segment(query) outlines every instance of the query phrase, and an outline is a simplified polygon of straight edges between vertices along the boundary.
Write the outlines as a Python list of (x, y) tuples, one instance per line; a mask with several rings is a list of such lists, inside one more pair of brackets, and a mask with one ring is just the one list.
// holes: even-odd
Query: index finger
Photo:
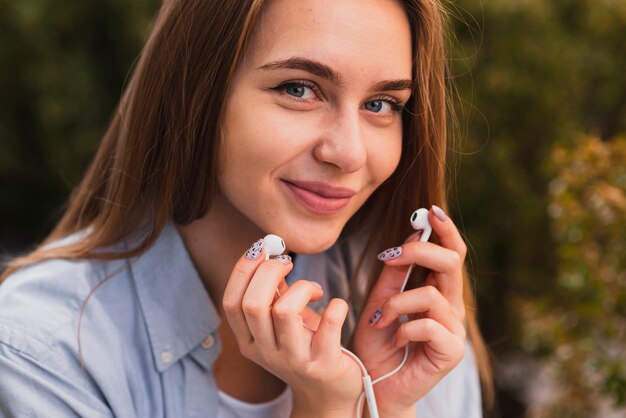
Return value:
[(264, 260), (264, 242), (261, 238), (253, 244), (239, 259), (233, 268), (225, 289), (222, 301), (222, 307), (232, 330), (240, 345), (252, 341), (252, 336), (248, 328), (246, 320), (242, 310), (242, 303), (244, 295), (255, 272), (258, 267)]
[(456, 226), (443, 210), (434, 204), (429, 211), (429, 221), (434, 231), (439, 238), (441, 246), (452, 250), (458, 253), (461, 259), (464, 260), (467, 253), (467, 247), (459, 231)]

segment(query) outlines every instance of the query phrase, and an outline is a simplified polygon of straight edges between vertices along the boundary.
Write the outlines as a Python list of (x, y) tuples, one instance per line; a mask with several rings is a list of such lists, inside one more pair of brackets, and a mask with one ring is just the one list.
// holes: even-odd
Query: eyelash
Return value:
[[(310, 83), (305, 81), (290, 81), (279, 84), (278, 86), (270, 88), (282, 94), (287, 94), (283, 91), (288, 87), (307, 87), (313, 90), (316, 95), (321, 96), (321, 92), (318, 87), (314, 83)], [(383, 101), (389, 104), (394, 112), (399, 113), (404, 109), (404, 105), (403, 105), (396, 99), (392, 97), (388, 96), (382, 96), (369, 101), (367, 102), (379, 101)], [(303, 99), (290, 95), (286, 95), (293, 99), (302, 102), (309, 102), (311, 99)]]

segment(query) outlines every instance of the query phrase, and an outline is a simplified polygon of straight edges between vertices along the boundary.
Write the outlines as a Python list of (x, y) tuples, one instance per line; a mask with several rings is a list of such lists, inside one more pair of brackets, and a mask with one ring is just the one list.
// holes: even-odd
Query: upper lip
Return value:
[(356, 194), (356, 191), (348, 188), (340, 187), (336, 187), (326, 183), (314, 181), (307, 181), (287, 180), (283, 180), (294, 185), (297, 187), (304, 189), (324, 197), (329, 198), (349, 198)]

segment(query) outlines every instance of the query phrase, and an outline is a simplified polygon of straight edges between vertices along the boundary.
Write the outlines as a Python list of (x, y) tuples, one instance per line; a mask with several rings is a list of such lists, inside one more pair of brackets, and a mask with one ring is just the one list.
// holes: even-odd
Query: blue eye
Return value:
[(383, 101), (381, 100), (378, 100), (374, 101), (366, 102), (364, 105), (366, 109), (376, 113), (380, 112), (383, 107)]
[(301, 98), (304, 96), (305, 92), (305, 86), (297, 85), (287, 85), (289, 86), (285, 86), (285, 92), (290, 95), (296, 97)]
[(364, 103), (363, 107), (367, 110), (376, 113), (382, 113), (384, 114), (389, 113), (392, 111), (399, 113), (403, 110), (404, 106), (397, 102), (395, 99), (390, 98), (388, 99), (382, 99), (374, 100)]
[(310, 85), (306, 83), (298, 81), (291, 82), (287, 82), (279, 85), (271, 89), (287, 95), (296, 99), (309, 100), (315, 99), (318, 97), (314, 85)]

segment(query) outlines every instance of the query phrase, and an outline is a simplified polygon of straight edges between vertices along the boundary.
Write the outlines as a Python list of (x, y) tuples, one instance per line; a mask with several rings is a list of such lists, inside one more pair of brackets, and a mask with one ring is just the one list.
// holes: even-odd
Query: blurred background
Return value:
[[(498, 397), (493, 417), (625, 417), (626, 413), (626, 0), (460, 0), (447, 2), (456, 36), (451, 39), (452, 79), (457, 88), (458, 140), (450, 145), (456, 181), (451, 191), (451, 214), (463, 230), (471, 250), (468, 265), (477, 285), (479, 320), (493, 356)], [(159, 0), (100, 0), (92, 3), (81, 0), (0, 0), (0, 256), (4, 259), (27, 251), (47, 234), (59, 218), (72, 188), (76, 185), (95, 150), (149, 30)]]

